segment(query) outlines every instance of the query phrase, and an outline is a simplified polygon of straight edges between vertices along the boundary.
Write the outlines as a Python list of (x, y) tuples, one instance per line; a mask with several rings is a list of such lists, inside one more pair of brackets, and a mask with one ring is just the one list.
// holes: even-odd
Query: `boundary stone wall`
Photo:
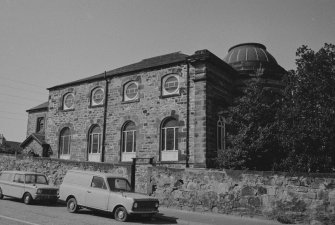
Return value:
[(116, 164), (106, 163), (101, 163), (77, 161), (62, 160), (58, 159), (44, 158), (32, 158), (34, 157), (18, 159), (14, 156), (4, 155), (0, 155), (0, 171), (7, 170), (11, 170), (30, 171), (37, 172), (45, 174), (48, 178), (51, 185), (58, 186), (62, 183), (63, 178), (68, 170), (76, 168), (83, 170), (98, 171), (111, 173), (121, 177), (126, 177), (130, 182), (131, 176), (131, 165)]
[[(232, 214), (244, 216), (257, 216), (269, 218), (284, 223), (332, 224), (335, 225), (335, 174), (291, 174), (280, 172), (262, 172), (252, 171), (220, 170), (196, 169), (181, 169), (162, 167), (147, 167), (148, 172), (146, 176), (142, 169), (136, 168), (144, 176), (148, 177), (142, 181), (147, 181), (147, 189), (149, 194), (158, 198), (162, 206), (191, 211), (220, 213), (223, 214)], [(137, 181), (139, 186), (140, 178), (136, 177)], [(143, 185), (142, 190), (146, 190)]]

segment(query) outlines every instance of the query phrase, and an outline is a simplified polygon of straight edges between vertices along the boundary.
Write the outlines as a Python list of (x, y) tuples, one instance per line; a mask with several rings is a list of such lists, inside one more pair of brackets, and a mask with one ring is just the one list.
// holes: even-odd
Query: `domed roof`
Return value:
[(243, 43), (234, 46), (230, 48), (227, 55), (224, 59), (225, 62), (229, 64), (241, 74), (250, 74), (248, 75), (259, 73), (261, 72), (262, 74), (267, 73), (272, 73), (271, 77), (272, 76), (278, 73), (283, 73), (283, 67), (279, 66), (275, 58), (268, 52), (263, 44), (257, 43)]
[(267, 51), (265, 46), (259, 43), (242, 43), (244, 44), (239, 44), (234, 46), (229, 49), (228, 54), (225, 58), (224, 61), (228, 63), (229, 64), (231, 64), (242, 61), (257, 61), (271, 63), (277, 64), (277, 62), (273, 56)]

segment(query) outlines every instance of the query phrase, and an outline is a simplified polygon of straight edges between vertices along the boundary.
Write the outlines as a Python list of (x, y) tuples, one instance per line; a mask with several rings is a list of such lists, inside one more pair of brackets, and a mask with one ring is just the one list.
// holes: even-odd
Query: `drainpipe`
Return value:
[(190, 61), (186, 60), (187, 66), (187, 102), (186, 123), (186, 168), (189, 168), (189, 148), (190, 144), (189, 143), (190, 125), (189, 123), (190, 119), (190, 71), (189, 73), (190, 67), (189, 62)]
[(106, 128), (107, 112), (108, 94), (108, 89), (109, 79), (108, 81), (106, 74), (106, 70), (104, 75), (105, 81), (105, 91), (104, 108), (103, 125), (102, 145), (101, 160), (101, 162), (104, 162), (105, 160), (105, 146), (106, 132)]

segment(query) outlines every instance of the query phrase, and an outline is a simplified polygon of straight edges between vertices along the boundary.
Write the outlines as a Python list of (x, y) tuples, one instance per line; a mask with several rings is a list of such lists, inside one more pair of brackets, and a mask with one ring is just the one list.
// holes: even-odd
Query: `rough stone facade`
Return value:
[[(45, 141), (50, 145), (51, 157), (59, 158), (60, 134), (63, 128), (68, 127), (71, 131), (71, 160), (88, 161), (88, 154), (89, 132), (92, 126), (97, 125), (102, 128), (104, 127), (104, 114), (106, 109), (106, 120), (104, 162), (121, 162), (121, 142), (122, 128), (127, 121), (133, 121), (136, 126), (136, 157), (154, 157), (154, 161), (162, 163), (170, 163), (163, 160), (161, 154), (161, 127), (164, 120), (171, 117), (178, 121), (178, 160), (173, 162), (185, 166), (187, 157), (190, 167), (209, 167), (212, 158), (216, 158), (216, 122), (218, 118), (218, 112), (227, 107), (231, 98), (232, 76), (235, 72), (228, 65), (208, 51), (195, 52), (193, 61), (184, 60), (180, 62), (152, 68), (109, 77), (101, 80), (84, 82), (49, 88), (48, 112), (33, 112), (29, 114), (27, 136), (36, 131), (36, 119), (42, 115), (46, 116)], [(164, 77), (171, 74), (178, 75), (179, 90), (177, 94), (166, 96), (162, 95)], [(97, 86), (107, 91), (107, 105), (91, 106), (91, 93)], [(124, 85), (131, 81), (138, 82), (139, 98), (133, 101), (124, 101)], [(74, 93), (74, 108), (70, 110), (63, 110), (63, 98), (68, 93)]]
[[(147, 191), (160, 200), (160, 204), (166, 207), (170, 207), (183, 210), (252, 216), (259, 216), (277, 220), (283, 223), (324, 224), (331, 225), (335, 224), (335, 174), (291, 174), (276, 172), (259, 172), (224, 170), (225, 171), (197, 169), (176, 169), (165, 167), (149, 167), (145, 166), (141, 169), (137, 167), (137, 170), (142, 172), (136, 175), (142, 178), (137, 177), (137, 182), (146, 181), (148, 186), (137, 184), (137, 187), (143, 192)], [(147, 174), (142, 171), (147, 169)]]

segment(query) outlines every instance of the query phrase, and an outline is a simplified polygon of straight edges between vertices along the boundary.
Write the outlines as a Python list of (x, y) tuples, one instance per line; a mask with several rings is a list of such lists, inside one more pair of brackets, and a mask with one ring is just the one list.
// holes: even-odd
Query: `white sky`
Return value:
[(46, 88), (93, 75), (151, 57), (178, 51), (191, 55), (198, 49), (208, 49), (222, 59), (232, 45), (247, 42), (258, 42), (264, 44), (270, 52), (285, 69), (295, 69), (295, 50), (304, 43), (315, 50), (319, 50), (325, 43), (335, 43), (335, 0), (329, 0), (180, 0), (50, 0), (0, 0), (0, 134), (4, 134), (7, 140), (22, 142), (26, 137), (27, 117), (26, 110), (45, 102), (49, 96)]

